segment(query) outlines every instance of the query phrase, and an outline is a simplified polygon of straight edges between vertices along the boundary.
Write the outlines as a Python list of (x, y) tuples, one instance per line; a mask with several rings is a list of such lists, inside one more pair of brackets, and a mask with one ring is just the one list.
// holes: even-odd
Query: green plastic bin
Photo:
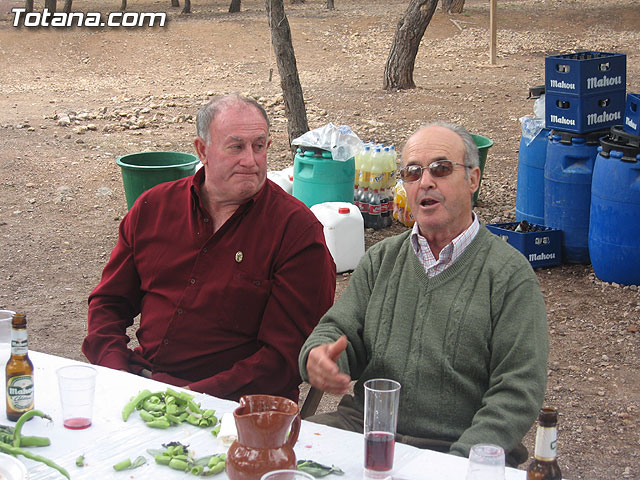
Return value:
[(140, 152), (119, 157), (116, 162), (121, 168), (122, 175), (127, 205), (130, 209), (140, 194), (158, 184), (183, 178), (194, 174), (199, 160), (197, 156), (192, 154), (179, 152)]
[(475, 206), (477, 202), (482, 176), (484, 169), (487, 157), (488, 149), (493, 145), (493, 141), (486, 137), (480, 135), (472, 134), (475, 143), (479, 150), (479, 162), (481, 171), (481, 175), (479, 183), (478, 190), (474, 193), (473, 200), (473, 205)]

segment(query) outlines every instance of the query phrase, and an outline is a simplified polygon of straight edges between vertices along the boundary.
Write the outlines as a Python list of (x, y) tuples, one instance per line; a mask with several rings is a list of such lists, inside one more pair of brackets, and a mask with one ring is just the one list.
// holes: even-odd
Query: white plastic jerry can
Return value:
[(313, 205), (309, 208), (323, 225), (326, 244), (334, 260), (338, 273), (354, 270), (365, 252), (364, 223), (359, 208), (348, 202), (326, 202)]

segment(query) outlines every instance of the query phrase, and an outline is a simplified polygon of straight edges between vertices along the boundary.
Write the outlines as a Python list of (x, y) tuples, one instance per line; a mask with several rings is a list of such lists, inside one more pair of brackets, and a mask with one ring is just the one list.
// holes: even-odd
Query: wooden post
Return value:
[(497, 23), (496, 18), (497, 0), (490, 0), (490, 65), (496, 65), (496, 53), (497, 31)]

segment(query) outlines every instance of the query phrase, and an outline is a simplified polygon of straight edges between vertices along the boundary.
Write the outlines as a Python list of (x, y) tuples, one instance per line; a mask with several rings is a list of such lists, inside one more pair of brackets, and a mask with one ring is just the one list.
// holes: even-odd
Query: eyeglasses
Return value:
[(400, 178), (406, 183), (412, 183), (420, 180), (423, 174), (424, 170), (428, 169), (430, 174), (434, 177), (440, 178), (451, 175), (454, 169), (454, 166), (461, 166), (467, 168), (473, 168), (470, 166), (466, 165), (449, 161), (450, 160), (437, 160), (426, 166), (414, 165), (409, 165), (400, 169)]

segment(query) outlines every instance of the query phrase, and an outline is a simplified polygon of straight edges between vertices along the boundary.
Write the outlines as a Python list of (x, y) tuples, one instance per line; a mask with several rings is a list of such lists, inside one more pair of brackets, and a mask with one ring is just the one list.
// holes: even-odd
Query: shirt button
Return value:
[(205, 248), (204, 247), (202, 251), (204, 252), (202, 253), (207, 253), (207, 251), (208, 251), (206, 247)]
[(163, 342), (164, 345), (167, 345), (169, 343), (168, 339), (164, 339)]
[(203, 220), (206, 224), (207, 223), (209, 222), (209, 219), (205, 217)]
[(192, 278), (191, 280), (190, 278), (190, 282), (192, 285), (196, 283), (196, 279)]
[(179, 308), (177, 311), (178, 314), (181, 315), (183, 314), (183, 309)]

